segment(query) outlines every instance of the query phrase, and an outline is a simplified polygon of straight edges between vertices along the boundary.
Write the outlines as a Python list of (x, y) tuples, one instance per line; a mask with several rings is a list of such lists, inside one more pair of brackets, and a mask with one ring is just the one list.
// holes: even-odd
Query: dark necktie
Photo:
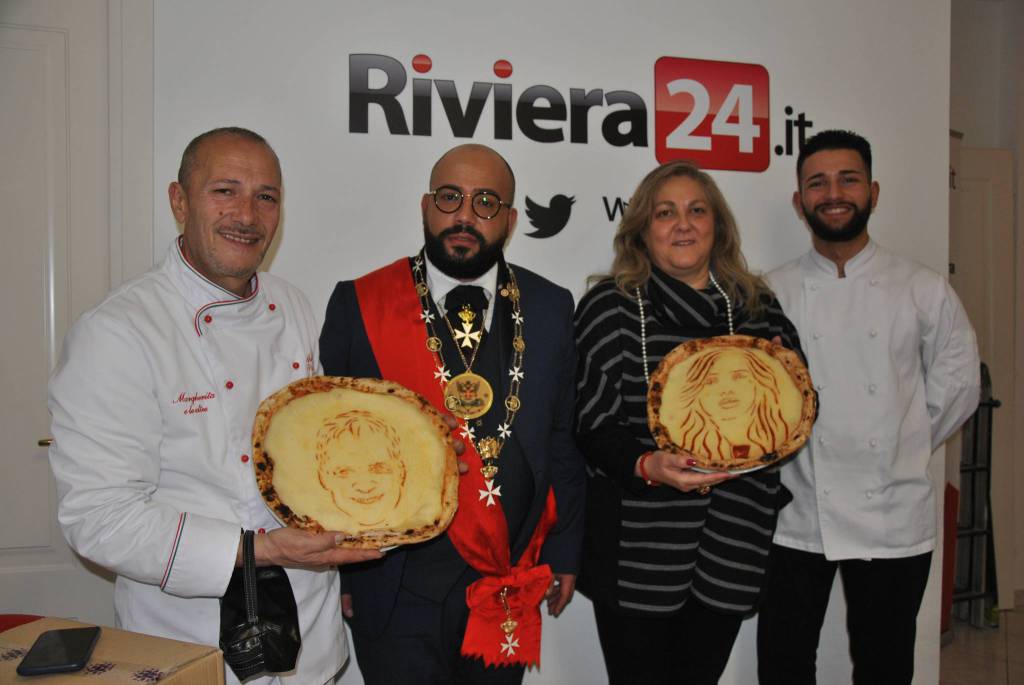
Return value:
[(465, 352), (474, 351), (480, 343), (485, 320), (485, 314), (488, 304), (486, 294), (481, 286), (459, 285), (452, 289), (445, 297), (445, 305), (446, 315), (451, 325), (456, 344)]

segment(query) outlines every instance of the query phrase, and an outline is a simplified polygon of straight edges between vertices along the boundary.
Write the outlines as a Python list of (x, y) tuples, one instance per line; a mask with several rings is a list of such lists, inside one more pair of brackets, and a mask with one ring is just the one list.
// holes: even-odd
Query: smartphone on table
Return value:
[(26, 676), (72, 672), (83, 669), (88, 662), (100, 634), (100, 627), (90, 627), (50, 630), (40, 634), (18, 666), (16, 670), (19, 675)]

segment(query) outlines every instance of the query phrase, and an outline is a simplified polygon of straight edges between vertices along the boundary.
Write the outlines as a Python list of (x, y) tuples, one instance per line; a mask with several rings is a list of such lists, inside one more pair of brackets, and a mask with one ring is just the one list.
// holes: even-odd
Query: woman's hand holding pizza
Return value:
[(735, 477), (727, 473), (700, 473), (691, 469), (697, 462), (693, 457), (685, 454), (676, 454), (661, 450), (646, 453), (638, 458), (634, 470), (635, 475), (654, 484), (663, 484), (685, 492), (697, 491), (701, 494), (707, 494), (711, 487)]

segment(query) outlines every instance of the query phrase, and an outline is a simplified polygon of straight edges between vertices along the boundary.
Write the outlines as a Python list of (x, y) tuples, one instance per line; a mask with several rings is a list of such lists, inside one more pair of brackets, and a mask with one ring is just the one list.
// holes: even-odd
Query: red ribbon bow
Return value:
[[(542, 620), (540, 606), (553, 578), (550, 566), (544, 564), (516, 571), (509, 575), (500, 577), (494, 576), (483, 577), (467, 588), (467, 602), (470, 612), (461, 653), (465, 656), (482, 658), (487, 666), (522, 664), (528, 666), (539, 665)], [(508, 617), (518, 625), (507, 635), (501, 627)], [(502, 590), (506, 590), (503, 601)]]

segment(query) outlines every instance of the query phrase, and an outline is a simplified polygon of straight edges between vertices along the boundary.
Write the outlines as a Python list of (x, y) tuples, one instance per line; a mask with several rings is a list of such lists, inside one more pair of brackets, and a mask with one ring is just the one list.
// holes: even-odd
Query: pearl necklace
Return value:
[(726, 304), (729, 335), (734, 335), (733, 315), (731, 302), (725, 292), (716, 280), (712, 272), (709, 271), (709, 279), (711, 283), (724, 299)]
[(641, 342), (642, 360), (645, 383), (649, 387), (649, 380), (648, 361), (646, 341), (646, 332), (645, 313), (640, 289), (636, 286), (635, 291), (635, 296), (638, 304), (640, 320)]
[[(646, 321), (643, 301), (639, 287), (635, 287), (635, 295), (639, 309), (640, 323), (642, 362), (645, 382), (648, 387), (650, 383), (649, 374), (648, 358), (646, 340)], [(733, 315), (731, 301), (725, 292), (714, 277), (713, 273), (709, 271), (709, 281), (724, 299), (726, 304), (729, 334), (734, 335)]]

